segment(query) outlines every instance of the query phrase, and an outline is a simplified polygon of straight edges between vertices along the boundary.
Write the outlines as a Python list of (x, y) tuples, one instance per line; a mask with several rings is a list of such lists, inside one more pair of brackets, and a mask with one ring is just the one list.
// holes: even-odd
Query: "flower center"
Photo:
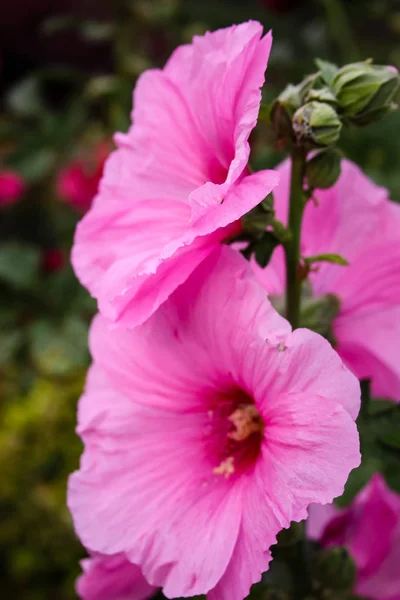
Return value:
[(254, 464), (259, 454), (265, 427), (264, 422), (252, 399), (239, 390), (232, 394), (213, 411), (209, 415), (212, 420), (213, 456), (217, 456), (218, 461), (212, 473), (228, 478), (232, 475), (240, 473)]
[(256, 432), (263, 433), (264, 429), (264, 423), (259, 413), (254, 404), (247, 404), (238, 407), (230, 416), (229, 419), (232, 423), (234, 427), (234, 430), (228, 433), (228, 437), (238, 442), (246, 440), (251, 434)]

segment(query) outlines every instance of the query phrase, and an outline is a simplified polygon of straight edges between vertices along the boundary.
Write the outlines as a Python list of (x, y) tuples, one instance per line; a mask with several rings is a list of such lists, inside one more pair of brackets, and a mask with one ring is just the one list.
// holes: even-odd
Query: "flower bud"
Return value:
[(335, 107), (337, 103), (335, 96), (329, 87), (322, 87), (317, 89), (311, 88), (308, 92), (306, 96), (306, 101), (309, 102), (315, 100), (320, 102), (324, 102), (330, 104)]
[(272, 106), (271, 115), (271, 121), (279, 142), (285, 143), (293, 138), (292, 119), (294, 112), (299, 108), (300, 104), (299, 87), (289, 84), (279, 96)]
[(332, 187), (339, 178), (341, 170), (341, 154), (337, 149), (329, 148), (330, 149), (320, 151), (311, 158), (306, 164), (305, 174), (310, 188), (325, 189)]
[(293, 117), (293, 127), (294, 133), (298, 142), (306, 144), (311, 147), (322, 147), (332, 145), (338, 140), (342, 126), (342, 124), (334, 108), (325, 102), (312, 101), (299, 108), (295, 113)]
[(334, 547), (323, 551), (317, 556), (315, 565), (316, 569), (316, 579), (326, 588), (332, 590), (350, 591), (354, 585), (356, 574), (356, 568), (353, 560), (345, 548), (341, 547)]
[(400, 85), (399, 74), (394, 67), (374, 65), (369, 62), (353, 63), (339, 69), (332, 81), (332, 87), (338, 102), (340, 112), (352, 122), (358, 125), (365, 125), (378, 119), (393, 108), (393, 99)]

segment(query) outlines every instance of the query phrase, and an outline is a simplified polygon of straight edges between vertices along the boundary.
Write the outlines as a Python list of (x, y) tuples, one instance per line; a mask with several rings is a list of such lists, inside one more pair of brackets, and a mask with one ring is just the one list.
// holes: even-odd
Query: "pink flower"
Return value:
[(16, 203), (25, 191), (25, 186), (24, 182), (19, 174), (10, 170), (0, 170), (0, 207), (9, 206)]
[(242, 600), (270, 563), (270, 548), (280, 530), (305, 517), (310, 502), (327, 503), (340, 494), (350, 471), (359, 464), (358, 435), (354, 421), (359, 409), (359, 385), (326, 340), (311, 331), (299, 329), (292, 333), (289, 324), (272, 308), (247, 263), (236, 251), (224, 246), (215, 250), (144, 324), (133, 329), (110, 329), (100, 315), (91, 326), (90, 345), (94, 361), (79, 407), (78, 432), (86, 445), (79, 470), (70, 477), (68, 501), (78, 535), (88, 549), (107, 554), (123, 552), (131, 562), (139, 565), (150, 584), (162, 587), (167, 598), (208, 593), (209, 600)]
[(353, 557), (357, 568), (356, 593), (374, 600), (400, 600), (400, 497), (388, 489), (382, 476), (377, 474), (358, 495), (348, 509), (340, 510), (332, 506), (311, 505), (309, 512), (310, 516), (307, 525), (308, 534), (310, 538), (320, 541), (325, 548), (338, 545), (345, 546)]
[[(372, 379), (372, 390), (375, 395), (400, 400), (400, 363), (398, 359), (400, 349), (400, 206), (390, 201), (386, 190), (378, 186), (365, 176), (359, 168), (348, 160), (343, 160), (341, 178), (334, 187), (328, 190), (318, 190), (315, 194), (319, 205), (309, 202), (305, 210), (301, 249), (304, 256), (326, 253), (338, 253), (349, 261), (349, 266), (320, 263), (316, 272), (309, 274), (314, 295), (335, 294), (340, 302), (340, 310), (333, 323), (333, 332), (336, 343), (336, 349), (345, 363), (358, 377)], [(271, 295), (282, 295), (284, 288), (284, 264), (283, 251), (281, 247), (275, 251), (271, 262), (264, 271), (254, 265), (260, 280)], [(275, 204), (278, 218), (286, 222), (289, 190), (290, 165), (286, 162), (280, 166), (281, 183), (274, 193)]]
[(105, 173), (92, 208), (78, 226), (71, 260), (80, 280), (98, 300), (100, 312), (108, 319), (132, 327), (144, 322), (212, 251), (220, 241), (238, 230), (237, 220), (263, 199), (279, 181), (275, 171), (263, 171), (250, 175), (247, 166), (250, 150), (248, 140), (257, 120), (265, 71), (272, 41), (270, 33), (261, 39), (262, 27), (258, 22), (248, 22), (199, 37), (195, 36), (192, 44), (178, 47), (163, 70), (149, 70), (140, 77), (134, 95), (133, 125), (128, 133), (116, 135), (117, 149), (106, 163)]
[(102, 176), (105, 162), (110, 150), (109, 146), (105, 143), (99, 143), (95, 151), (94, 157), (90, 156), (74, 160), (70, 164), (59, 172), (57, 182), (57, 190), (59, 195), (62, 199), (80, 212), (85, 212), (89, 209), (98, 190), (100, 180)]
[(156, 588), (147, 583), (139, 568), (128, 561), (122, 554), (111, 556), (97, 555), (82, 561), (83, 574), (78, 578), (76, 588), (78, 594), (82, 600), (110, 600), (114, 599), (123, 600), (145, 600), (155, 594)]

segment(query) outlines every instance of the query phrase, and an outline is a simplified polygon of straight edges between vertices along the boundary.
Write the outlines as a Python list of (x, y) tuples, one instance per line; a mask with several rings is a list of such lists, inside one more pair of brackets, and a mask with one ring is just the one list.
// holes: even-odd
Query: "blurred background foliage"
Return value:
[[(267, 75), (265, 102), (273, 99), (288, 82), (296, 83), (315, 69), (313, 59), (318, 56), (340, 64), (373, 56), (376, 63), (400, 65), (400, 2), (384, 0), (84, 0), (14, 0), (0, 5), (0, 476), (0, 585), (2, 597), (17, 600), (73, 600), (73, 584), (83, 552), (74, 535), (65, 502), (66, 476), (77, 466), (81, 445), (74, 433), (76, 404), (88, 364), (87, 329), (96, 306), (76, 280), (68, 261), (75, 225), (93, 198), (114, 131), (128, 128), (132, 89), (139, 74), (148, 67), (162, 66), (175, 46), (190, 41), (194, 34), (254, 18), (273, 30), (275, 39)], [(370, 401), (360, 417), (364, 456), (363, 465), (352, 474), (341, 503), (347, 503), (375, 471), (383, 471), (389, 484), (400, 492), (400, 412), (389, 402)], [(396, 113), (374, 126), (346, 131), (342, 146), (346, 154), (362, 166), (375, 180), (389, 188), (393, 199), (400, 199), (400, 144), (399, 139), (400, 113)], [(254, 135), (252, 161), (257, 168), (274, 166), (282, 157), (272, 146), (268, 131), (260, 125)], [(287, 574), (278, 560), (263, 584), (254, 590), (254, 597), (289, 598)], [(281, 593), (272, 597), (271, 587), (280, 587)]]

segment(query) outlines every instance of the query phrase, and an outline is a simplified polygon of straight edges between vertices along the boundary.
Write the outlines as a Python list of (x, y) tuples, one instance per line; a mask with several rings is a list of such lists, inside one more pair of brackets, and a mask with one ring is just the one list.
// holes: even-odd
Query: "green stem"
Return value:
[(298, 269), (300, 261), (301, 226), (305, 202), (305, 194), (303, 188), (303, 183), (306, 154), (303, 148), (295, 148), (291, 157), (292, 164), (289, 209), (288, 227), (290, 234), (290, 238), (285, 245), (286, 269), (286, 316), (294, 329), (299, 326), (300, 303), (301, 291), (301, 281), (298, 275)]
[(359, 57), (359, 53), (353, 37), (347, 12), (341, 0), (322, 0), (325, 9), (326, 17), (331, 34), (341, 54), (341, 59), (344, 65), (345, 63), (357, 61)]

